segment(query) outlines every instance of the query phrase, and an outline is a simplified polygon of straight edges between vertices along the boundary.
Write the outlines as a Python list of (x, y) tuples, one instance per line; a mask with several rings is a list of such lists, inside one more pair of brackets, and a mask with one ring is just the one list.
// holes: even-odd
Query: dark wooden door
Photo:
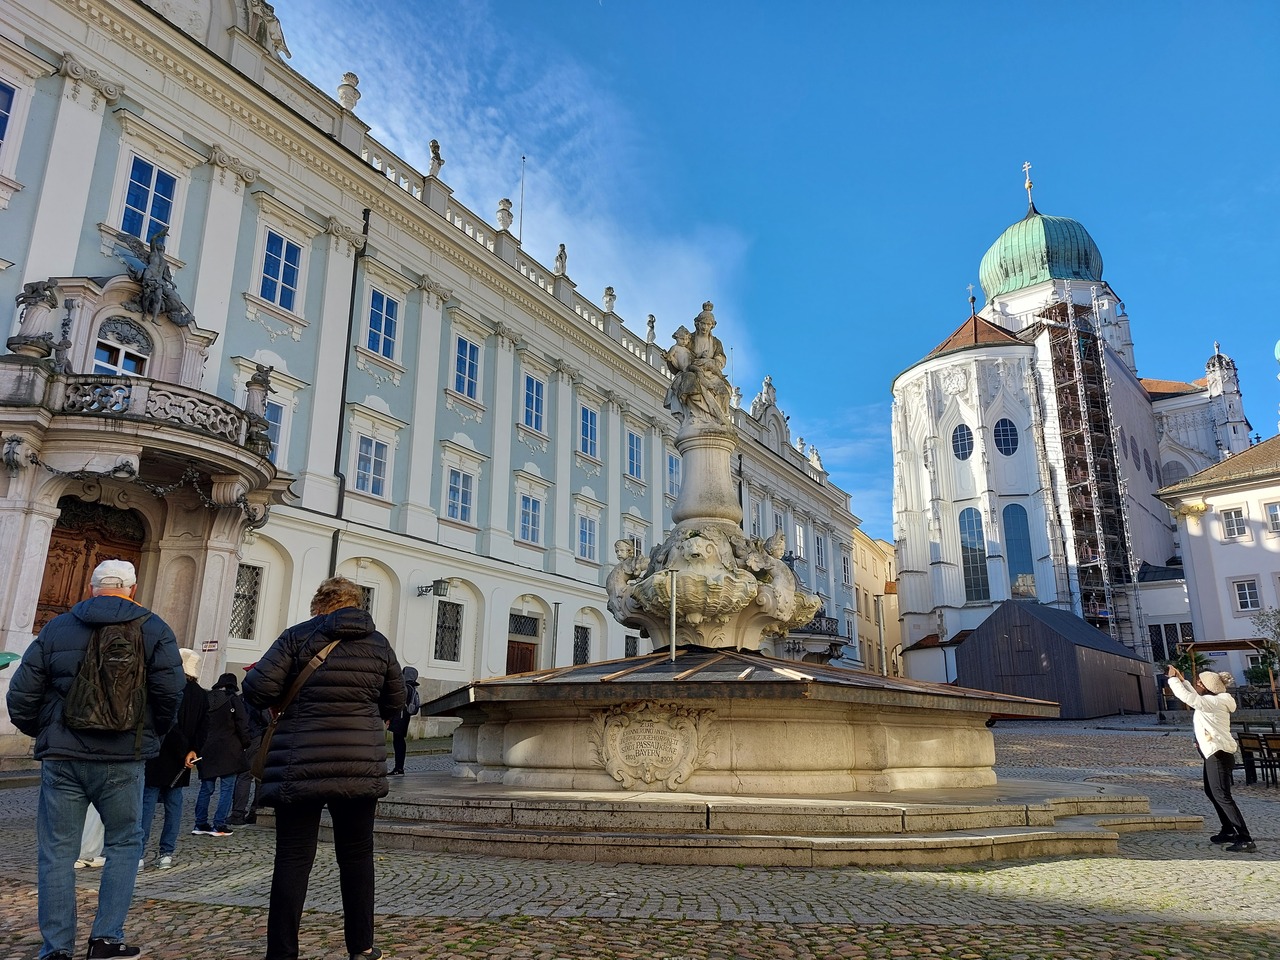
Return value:
[(123, 559), (139, 565), (145, 532), (140, 517), (134, 512), (86, 502), (74, 497), (65, 497), (59, 503), (61, 513), (52, 533), (36, 612), (35, 630), (39, 631), (47, 622), (89, 596), (92, 571), (103, 559)]
[(508, 674), (513, 674), (529, 672), (536, 669), (536, 657), (537, 645), (532, 643), (509, 640), (508, 645), (506, 669)]

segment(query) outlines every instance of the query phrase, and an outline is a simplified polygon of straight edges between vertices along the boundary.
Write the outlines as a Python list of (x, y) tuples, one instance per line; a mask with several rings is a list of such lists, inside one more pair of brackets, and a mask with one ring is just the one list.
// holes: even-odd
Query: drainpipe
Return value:
[[(346, 343), (340, 388), (340, 416), (347, 397), (355, 325), (359, 269), (361, 260), (366, 253), (370, 222), (371, 208), (364, 208), (362, 215), (362, 236), (366, 240), (354, 252), (351, 279)], [(342, 464), (343, 438), (340, 427), (335, 449), (334, 474), (338, 482), (338, 497), (334, 516), (337, 521), (343, 520), (347, 479)], [(335, 576), (342, 530), (336, 527), (332, 535), (328, 576)]]

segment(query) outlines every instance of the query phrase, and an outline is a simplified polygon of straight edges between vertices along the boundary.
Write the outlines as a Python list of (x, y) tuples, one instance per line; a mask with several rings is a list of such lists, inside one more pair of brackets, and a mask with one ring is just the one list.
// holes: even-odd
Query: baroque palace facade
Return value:
[[(284, 35), (271, 7), (256, 0), (17, 0), (0, 8), (0, 302), (13, 303), (7, 355), (0, 357), (0, 536), (17, 561), (0, 572), (0, 639), (5, 650), (22, 651), (42, 624), (86, 594), (88, 573), (101, 557), (124, 556), (139, 564), (140, 598), (173, 625), (182, 643), (205, 651), (205, 679), (256, 659), (286, 625), (304, 619), (316, 582), (337, 572), (363, 584), (369, 608), (404, 662), (420, 669), (425, 700), (479, 677), (647, 652), (649, 644), (608, 616), (603, 584), (620, 538), (648, 549), (662, 540), (682, 475), (664, 397), (670, 377), (652, 328), (637, 336), (614, 311), (610, 290), (599, 307), (577, 292), (561, 255), (548, 270), (511, 234), (511, 202), (495, 198), (496, 227), (455, 201), (435, 162), (423, 174), (374, 141), (356, 112), (358, 77), (347, 73), (331, 98), (283, 63)], [(734, 467), (750, 535), (785, 530), (796, 573), (826, 604), (810, 627), (775, 643), (774, 656), (862, 661), (855, 633), (854, 530), (848, 495), (831, 483), (815, 450), (796, 444), (768, 379), (748, 410), (736, 401), (733, 414), (742, 439)]]

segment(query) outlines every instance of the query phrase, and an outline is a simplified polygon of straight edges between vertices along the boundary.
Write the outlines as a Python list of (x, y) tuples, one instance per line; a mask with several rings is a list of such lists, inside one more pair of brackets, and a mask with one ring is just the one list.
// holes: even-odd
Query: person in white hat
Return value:
[[(104, 823), (105, 859), (99, 885), (98, 904), (85, 956), (89, 959), (139, 957), (142, 948), (124, 943), (124, 926), (136, 880), (141, 848), (140, 814), (145, 761), (157, 755), (161, 738), (174, 722), (185, 681), (174, 633), (163, 620), (133, 600), (138, 583), (133, 563), (116, 559), (99, 562), (91, 577), (92, 596), (51, 620), (28, 646), (7, 693), (9, 716), (17, 729), (35, 739), (34, 756), (42, 765), (38, 810), (38, 920), (44, 942), (39, 955), (46, 960), (67, 960), (80, 955), (77, 942), (75, 864), (88, 807), (96, 808)], [(76, 683), (92, 642), (114, 624), (136, 624), (113, 631), (122, 638), (140, 629), (145, 668), (145, 705), (133, 726), (76, 724), (77, 714), (67, 715), (68, 694), (88, 690), (89, 694), (74, 701), (91, 709), (101, 708), (107, 700), (93, 684)]]
[(1194, 709), (1193, 728), (1199, 750), (1203, 758), (1203, 782), (1206, 795), (1215, 808), (1221, 823), (1221, 831), (1210, 838), (1212, 843), (1226, 843), (1231, 852), (1256, 852), (1256, 846), (1231, 793), (1232, 773), (1237, 744), (1230, 731), (1230, 717), (1236, 708), (1235, 698), (1226, 693), (1226, 687), (1233, 679), (1231, 673), (1200, 672), (1194, 684), (1188, 683), (1179, 669), (1170, 663), (1167, 669), (1167, 681), (1171, 694)]

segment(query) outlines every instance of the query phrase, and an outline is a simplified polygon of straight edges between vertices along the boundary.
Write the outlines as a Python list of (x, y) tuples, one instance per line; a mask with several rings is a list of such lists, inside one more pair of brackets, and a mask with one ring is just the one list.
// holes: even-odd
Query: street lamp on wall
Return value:
[(417, 597), (429, 596), (444, 597), (448, 595), (450, 585), (450, 581), (445, 578), (439, 578), (428, 584), (422, 584), (417, 587)]

